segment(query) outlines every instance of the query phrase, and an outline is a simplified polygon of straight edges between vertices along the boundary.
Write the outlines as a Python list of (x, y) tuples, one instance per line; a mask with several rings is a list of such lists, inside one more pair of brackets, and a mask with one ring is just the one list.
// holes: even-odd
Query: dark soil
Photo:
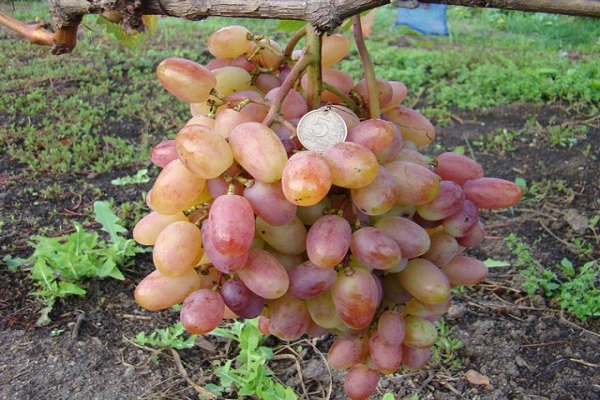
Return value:
[[(147, 254), (138, 257), (135, 267), (126, 272), (126, 281), (109, 280), (92, 282), (86, 298), (68, 298), (58, 302), (52, 315), (52, 325), (35, 327), (40, 306), (29, 293), (35, 289), (25, 272), (13, 273), (0, 268), (0, 399), (197, 399), (195, 388), (184, 377), (171, 352), (154, 353), (126, 341), (141, 331), (149, 332), (158, 327), (164, 328), (177, 320), (176, 312), (147, 312), (136, 305), (132, 295), (135, 284), (153, 268)], [(551, 301), (539, 295), (528, 297), (522, 286), (521, 265), (493, 269), (485, 282), (456, 295), (446, 321), (452, 338), (459, 339), (465, 346), (456, 352), (461, 365), (455, 369), (433, 362), (421, 371), (401, 373), (384, 378), (379, 385), (381, 393), (392, 391), (398, 399), (417, 393), (421, 399), (596, 399), (600, 397), (600, 325), (597, 318), (584, 323), (563, 312)], [(554, 265), (565, 257), (575, 261), (576, 257), (561, 241), (577, 235), (593, 241), (592, 232), (573, 225), (571, 216), (575, 214), (589, 218), (598, 214), (600, 191), (597, 162), (592, 157), (600, 157), (600, 127), (597, 120), (590, 122), (587, 140), (570, 148), (552, 148), (542, 136), (526, 136), (513, 142), (514, 148), (502, 154), (495, 150), (474, 152), (488, 175), (510, 179), (521, 177), (531, 182), (547, 179), (565, 181), (575, 194), (549, 196), (541, 203), (524, 203), (508, 211), (483, 213), (489, 238), (470, 252), (482, 259), (515, 260), (501, 238), (512, 232), (531, 244), (533, 253), (542, 265)], [(27, 239), (45, 227), (53, 227), (53, 235), (68, 232), (74, 220), (88, 221), (93, 200), (114, 198), (117, 204), (139, 201), (150, 184), (120, 187), (109, 184), (116, 174), (89, 176), (45, 176), (32, 178), (3, 153), (0, 158), (1, 166), (0, 217), (4, 223), (0, 246), (13, 256), (27, 257), (31, 252)], [(438, 144), (447, 150), (474, 142), (481, 136), (501, 130), (521, 130), (531, 117), (545, 127), (550, 122), (564, 126), (587, 117), (560, 106), (538, 106), (520, 104), (472, 113), (457, 113), (451, 125), (438, 128)], [(303, 342), (304, 352), (298, 360), (303, 375), (297, 374), (296, 363), (284, 358), (269, 364), (281, 380), (309, 398), (344, 398), (340, 373), (331, 373), (313, 347)], [(235, 346), (207, 335), (193, 349), (178, 351), (189, 380), (201, 385), (211, 380), (210, 359), (235, 356)], [(38, 193), (54, 182), (58, 182), (64, 191), (47, 200)], [(483, 375), (488, 384), (477, 383), (467, 377), (471, 370)], [(325, 354), (330, 338), (312, 342)], [(136, 169), (118, 171), (118, 176), (133, 175)], [(582, 154), (587, 144), (591, 145), (590, 154)], [(599, 257), (597, 245), (593, 257)], [(327, 390), (332, 379), (332, 391)]]

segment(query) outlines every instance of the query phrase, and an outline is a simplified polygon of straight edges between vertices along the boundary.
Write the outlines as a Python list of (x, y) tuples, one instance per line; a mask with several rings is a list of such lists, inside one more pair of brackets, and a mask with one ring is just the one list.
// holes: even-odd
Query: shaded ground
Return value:
[[(39, 307), (28, 293), (34, 289), (25, 274), (0, 269), (0, 399), (197, 399), (197, 393), (182, 375), (170, 352), (156, 354), (127, 342), (139, 332), (167, 326), (177, 319), (174, 312), (150, 312), (140, 309), (131, 297), (134, 286), (152, 267), (147, 255), (141, 255), (124, 282), (110, 280), (94, 283), (85, 299), (71, 298), (59, 303), (52, 314), (53, 324), (44, 328), (34, 327)], [(557, 305), (540, 296), (526, 297), (518, 265), (493, 269), (487, 281), (456, 296), (446, 322), (451, 327), (450, 336), (462, 341), (465, 346), (457, 351), (460, 367), (451, 371), (448, 365), (433, 364), (421, 371), (395, 375), (382, 380), (380, 392), (392, 391), (399, 398), (417, 393), (421, 398), (534, 399), (597, 399), (600, 395), (600, 327), (597, 318), (584, 324), (558, 310)], [(482, 259), (515, 260), (501, 239), (512, 232), (532, 244), (532, 254), (544, 265), (554, 265), (565, 257), (575, 260), (575, 256), (561, 241), (577, 235), (593, 240), (592, 231), (571, 226), (573, 213), (589, 218), (598, 214), (600, 191), (597, 162), (591, 156), (600, 157), (600, 126), (591, 120), (586, 140), (570, 148), (552, 148), (539, 132), (534, 136), (524, 135), (511, 142), (512, 149), (499, 156), (497, 147), (488, 152), (474, 148), (488, 175), (512, 179), (520, 177), (532, 182), (545, 179), (564, 180), (574, 195), (551, 193), (542, 202), (521, 204), (511, 212), (488, 212), (484, 214), (490, 238), (472, 252)], [(117, 202), (137, 202), (149, 185), (118, 187), (109, 184), (116, 174), (63, 177), (58, 180), (64, 191), (46, 200), (39, 193), (55, 180), (50, 175), (32, 179), (2, 153), (0, 159), (2, 184), (0, 194), (0, 217), (4, 222), (0, 245), (15, 256), (28, 257), (27, 239), (40, 227), (52, 225), (63, 233), (72, 228), (63, 221), (87, 214), (94, 200), (114, 197)], [(533, 106), (520, 104), (471, 114), (459, 112), (451, 125), (438, 128), (440, 146), (449, 149), (476, 143), (482, 135), (531, 127), (526, 121), (534, 117), (541, 126), (556, 124), (564, 126), (587, 117), (558, 106)], [(333, 399), (343, 398), (339, 373), (330, 374), (322, 359), (308, 343), (303, 341), (302, 377), (309, 399), (324, 398), (333, 378)], [(192, 349), (178, 352), (190, 379), (201, 384), (210, 380), (209, 360), (235, 354), (235, 347), (208, 336)], [(303, 393), (294, 362), (284, 359), (270, 364), (281, 380)], [(477, 371), (489, 379), (489, 385), (475, 385), (465, 378), (468, 370)], [(329, 339), (312, 342), (324, 353)], [(118, 171), (119, 176), (132, 175), (137, 171)], [(589, 154), (584, 152), (587, 144), (592, 145)], [(597, 245), (594, 257), (599, 257)]]

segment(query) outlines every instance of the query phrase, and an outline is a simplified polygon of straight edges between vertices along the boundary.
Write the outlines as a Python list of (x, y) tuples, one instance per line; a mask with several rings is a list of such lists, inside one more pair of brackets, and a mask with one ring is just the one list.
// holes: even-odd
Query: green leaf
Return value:
[(80, 286), (74, 283), (66, 282), (59, 282), (59, 296), (56, 297), (64, 297), (68, 295), (74, 295), (83, 296), (86, 294), (86, 290)]
[(150, 177), (148, 175), (148, 169), (140, 169), (135, 175), (118, 178), (112, 180), (111, 183), (116, 186), (130, 185), (133, 184), (145, 183), (150, 181)]
[(96, 201), (94, 204), (95, 217), (96, 221), (102, 224), (102, 230), (106, 231), (110, 236), (112, 243), (118, 243), (120, 236), (117, 234), (127, 232), (127, 230), (119, 224), (120, 220), (111, 210), (107, 202)]
[(8, 254), (3, 259), (7, 267), (10, 272), (15, 272), (21, 267), (27, 264), (27, 260), (19, 257), (13, 258), (12, 255)]
[(288, 32), (292, 33), (297, 31), (303, 28), (306, 24), (307, 23), (303, 21), (291, 20), (280, 20), (276, 28), (278, 31), (283, 32)]
[(494, 260), (490, 258), (489, 258), (482, 262), (489, 268), (504, 267), (511, 266), (511, 263), (504, 261)]

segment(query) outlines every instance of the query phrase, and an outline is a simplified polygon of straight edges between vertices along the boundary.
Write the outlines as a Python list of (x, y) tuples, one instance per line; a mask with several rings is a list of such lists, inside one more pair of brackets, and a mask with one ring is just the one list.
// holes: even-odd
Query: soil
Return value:
[[(176, 312), (146, 312), (135, 303), (132, 293), (135, 286), (152, 268), (149, 255), (139, 255), (134, 267), (126, 271), (126, 281), (108, 280), (91, 282), (86, 298), (72, 297), (59, 301), (51, 315), (52, 324), (42, 327), (35, 326), (40, 306), (29, 294), (34, 288), (25, 271), (13, 273), (0, 268), (0, 399), (188, 399), (199, 398), (190, 380), (201, 385), (211, 381), (210, 360), (235, 356), (236, 348), (226, 341), (210, 336), (203, 337), (194, 348), (180, 351), (181, 365), (166, 351), (156, 353), (126, 341), (141, 331), (149, 332), (158, 327), (164, 328), (177, 320)], [(465, 345), (455, 353), (461, 364), (456, 368), (433, 362), (421, 370), (395, 374), (381, 379), (379, 393), (393, 392), (397, 399), (418, 394), (423, 399), (597, 399), (600, 395), (600, 324), (596, 317), (584, 323), (561, 311), (558, 306), (540, 295), (529, 297), (523, 288), (518, 264), (493, 269), (485, 282), (454, 296), (453, 305), (445, 319), (451, 336)], [(586, 141), (570, 148), (553, 148), (542, 138), (513, 141), (514, 149), (501, 154), (496, 151), (475, 152), (487, 175), (513, 180), (519, 176), (530, 182), (546, 179), (565, 181), (575, 194), (547, 198), (543, 203), (517, 205), (513, 210), (483, 212), (488, 238), (470, 253), (482, 259), (514, 261), (514, 257), (501, 239), (512, 232), (532, 244), (532, 254), (543, 265), (554, 265), (562, 259), (575, 257), (561, 241), (577, 235), (593, 240), (592, 231), (576, 226), (568, 216), (577, 215), (587, 218), (597, 215), (600, 192), (597, 163), (591, 157), (600, 157), (600, 128), (597, 118), (590, 123)], [(83, 176), (44, 176), (33, 179), (4, 154), (0, 156), (2, 186), (0, 197), (0, 217), (5, 222), (0, 245), (14, 256), (26, 257), (32, 252), (26, 240), (45, 226), (55, 226), (58, 234), (68, 232), (71, 227), (63, 221), (84, 216), (96, 198), (115, 198), (117, 203), (137, 202), (150, 184), (120, 187), (109, 184), (117, 173)], [(518, 104), (470, 113), (456, 113), (451, 124), (438, 127), (438, 151), (475, 142), (481, 135), (525, 128), (527, 119), (534, 118), (544, 127), (550, 122), (565, 125), (586, 117), (559, 105), (545, 106)], [(279, 379), (307, 398), (343, 399), (342, 373), (329, 371), (322, 358), (331, 338), (298, 343), (303, 350), (295, 362), (284, 357), (269, 364)], [(39, 192), (56, 181), (66, 190), (52, 199), (43, 199)], [(133, 175), (136, 169), (118, 171), (119, 176)], [(587, 156), (581, 151), (591, 144), (591, 152)], [(474, 372), (481, 374), (479, 382), (470, 376)], [(283, 353), (292, 354), (289, 347), (283, 347)], [(273, 346), (284, 345), (271, 338)], [(301, 376), (295, 366), (301, 366)]]

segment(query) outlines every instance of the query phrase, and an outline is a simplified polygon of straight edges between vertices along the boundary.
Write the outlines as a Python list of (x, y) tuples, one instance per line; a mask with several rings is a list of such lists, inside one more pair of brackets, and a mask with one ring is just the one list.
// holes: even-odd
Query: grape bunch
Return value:
[[(348, 369), (344, 386), (350, 399), (367, 399), (375, 389), (381, 374), (393, 374), (399, 367), (418, 368), (426, 364), (437, 336), (433, 322), (451, 306), (451, 287), (480, 283), (488, 273), (484, 263), (462, 252), (481, 243), (485, 231), (478, 210), (508, 207), (520, 201), (520, 187), (509, 181), (485, 176), (481, 165), (467, 156), (446, 151), (431, 161), (418, 151), (435, 139), (435, 128), (421, 113), (401, 105), (408, 92), (405, 84), (381, 79), (354, 81), (349, 74), (331, 67), (349, 53), (351, 42), (343, 33), (323, 36), (316, 83), (308, 71), (307, 52), (289, 45), (283, 50), (276, 42), (254, 34), (240, 26), (229, 26), (214, 33), (208, 40), (208, 49), (215, 58), (204, 66), (187, 59), (167, 58), (157, 66), (157, 79), (171, 94), (190, 104), (191, 118), (172, 139), (156, 145), (151, 152), (151, 161), (162, 169), (145, 200), (152, 211), (138, 222), (133, 232), (136, 242), (153, 247), (154, 270), (137, 285), (134, 297), (143, 308), (159, 311), (181, 303), (180, 320), (190, 333), (205, 334), (216, 328), (224, 318), (258, 318), (261, 331), (287, 341), (332, 333), (336, 338), (327, 355), (332, 368)], [(320, 151), (305, 149), (297, 135), (301, 118), (315, 108), (307, 99), (317, 89), (319, 94), (317, 108), (340, 115), (347, 128), (346, 138)], [(370, 102), (378, 101), (381, 115), (368, 115)]]

